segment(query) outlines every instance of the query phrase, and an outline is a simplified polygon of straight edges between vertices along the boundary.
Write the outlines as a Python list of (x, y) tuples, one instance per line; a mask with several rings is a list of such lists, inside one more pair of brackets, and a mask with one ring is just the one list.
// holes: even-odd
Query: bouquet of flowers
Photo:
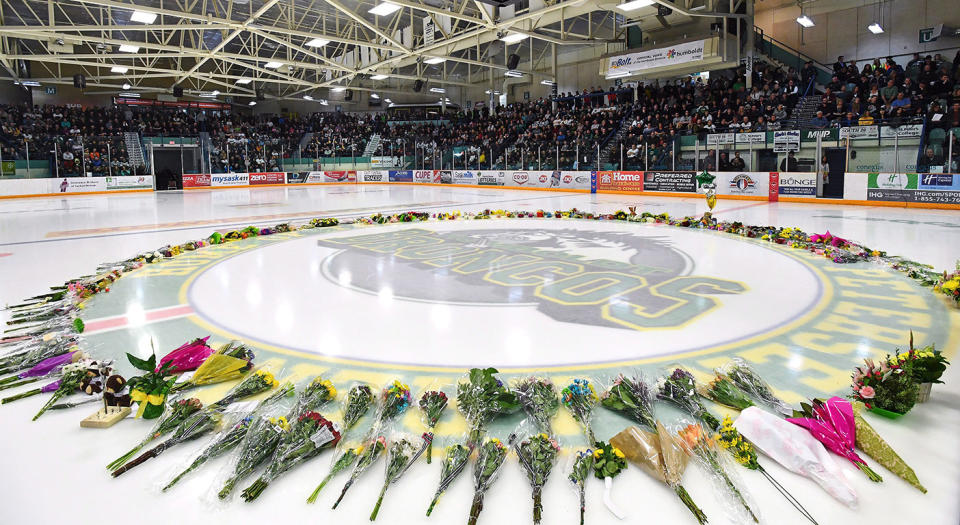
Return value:
[(580, 525), (584, 525), (585, 503), (585, 483), (593, 469), (594, 460), (593, 451), (589, 449), (578, 451), (574, 457), (571, 471), (568, 476), (568, 480), (573, 483), (579, 497), (580, 513)]
[(718, 430), (721, 422), (703, 406), (697, 393), (695, 379), (691, 373), (680, 368), (676, 368), (669, 377), (658, 380), (658, 397), (672, 402), (705, 424), (712, 430)]
[(370, 516), (371, 521), (375, 522), (386, 491), (391, 484), (396, 483), (409, 468), (424, 452), (433, 438), (432, 434), (424, 432), (422, 446), (415, 445), (413, 441), (404, 437), (392, 440), (387, 452), (387, 461), (385, 479), (375, 506)]
[(339, 473), (351, 466), (363, 454), (364, 446), (361, 445), (356, 447), (347, 449), (344, 453), (338, 456), (333, 463), (330, 471), (323, 479), (307, 499), (307, 503), (311, 504), (315, 502), (320, 492), (331, 479)]
[(159, 366), (156, 371), (160, 371), (161, 368), (165, 368), (168, 373), (175, 374), (197, 369), (208, 357), (214, 353), (214, 350), (206, 344), (210, 336), (202, 338), (198, 338), (182, 345), (169, 353), (160, 360)]
[(169, 377), (170, 373), (166, 366), (156, 367), (156, 354), (151, 354), (150, 359), (144, 360), (127, 353), (128, 360), (133, 367), (143, 372), (142, 375), (131, 377), (127, 382), (130, 392), (132, 401), (138, 403), (139, 407), (136, 413), (136, 418), (155, 419), (163, 414), (166, 404), (166, 398), (177, 378)]
[(515, 390), (519, 401), (526, 414), (534, 421), (540, 431), (548, 435), (553, 435), (550, 422), (559, 409), (558, 391), (551, 380), (544, 378), (530, 377), (520, 380), (517, 384)]
[(694, 502), (681, 483), (681, 479), (686, 466), (687, 456), (675, 438), (663, 428), (659, 421), (654, 421), (655, 434), (635, 427), (629, 427), (612, 438), (610, 443), (622, 451), (628, 459), (637, 464), (650, 475), (671, 487), (677, 495), (701, 525), (707, 522), (707, 517)]
[(483, 507), (484, 494), (494, 482), (507, 455), (508, 447), (495, 437), (486, 441), (480, 446), (474, 470), (474, 496), (469, 515), (468, 525), (476, 525), (478, 519)]
[(277, 449), (284, 433), (289, 432), (290, 426), (285, 417), (273, 417), (259, 416), (254, 419), (241, 444), (239, 451), (231, 465), (230, 472), (221, 489), (218, 493), (218, 498), (222, 500), (227, 498), (231, 494), (237, 483), (253, 472), (259, 465), (271, 457)]
[[(424, 424), (432, 434), (442, 414), (448, 403), (448, 399), (445, 393), (441, 391), (426, 391), (421, 397), (419, 401), (419, 406), (421, 410)], [(432, 441), (427, 446), (426, 454), (428, 465), (432, 460)]]
[(232, 450), (242, 442), (254, 419), (254, 415), (247, 415), (234, 424), (219, 433), (196, 457), (187, 468), (182, 471), (172, 478), (170, 482), (162, 488), (162, 492), (168, 490), (180, 481), (184, 476), (203, 465), (209, 460), (220, 456)]
[(107, 468), (112, 471), (119, 468), (141, 450), (146, 445), (156, 439), (171, 432), (192, 415), (202, 409), (203, 405), (199, 400), (195, 398), (176, 401), (171, 405), (171, 412), (164, 418), (160, 420), (150, 434), (131, 450), (107, 465)]
[(335, 399), (337, 395), (337, 390), (331, 382), (321, 376), (316, 376), (304, 389), (299, 396), (295, 407), (290, 414), (290, 419), (297, 418), (304, 413), (317, 410)]
[(540, 433), (529, 438), (514, 447), (521, 464), (525, 471), (533, 489), (533, 519), (535, 524), (539, 524), (542, 516), (542, 489), (547, 481), (555, 463), (556, 457), (560, 449), (559, 444), (545, 433)]
[[(224, 418), (224, 406), (214, 404), (187, 417), (173, 432), (173, 436), (145, 453), (114, 471), (111, 476), (117, 477), (148, 460), (156, 457), (168, 449), (178, 444), (196, 439), (219, 428)], [(292, 384), (287, 383), (259, 404), (258, 408), (272, 403), (289, 395), (293, 390)]]
[(269, 485), (275, 479), (292, 468), (316, 456), (324, 450), (335, 446), (341, 438), (338, 426), (315, 412), (307, 412), (299, 416), (297, 422), (289, 431), (285, 433), (280, 444), (277, 449), (272, 462), (258, 480), (244, 490), (242, 495), (246, 503), (255, 500)]
[(595, 442), (595, 447), (592, 452), (593, 456), (592, 466), (594, 476), (599, 479), (603, 480), (604, 484), (603, 502), (610, 512), (619, 519), (623, 520), (626, 516), (614, 503), (612, 499), (612, 482), (627, 466), (624, 453), (620, 449), (602, 441)]
[(587, 438), (588, 444), (592, 446), (596, 441), (591, 425), (592, 416), (594, 408), (599, 403), (599, 397), (596, 392), (592, 383), (586, 379), (574, 379), (573, 382), (563, 389), (561, 393), (561, 402), (570, 412), (573, 417), (583, 428)]
[(743, 509), (755, 523), (759, 523), (758, 518), (747, 501), (742, 490), (726, 470), (723, 464), (723, 459), (720, 454), (720, 449), (716, 442), (706, 435), (702, 427), (698, 424), (690, 424), (678, 431), (681, 445), (686, 449), (689, 455), (696, 457), (707, 470), (719, 481), (718, 485), (722, 492), (726, 492), (736, 503), (738, 507)]
[(914, 471), (879, 435), (865, 420), (861, 415), (864, 405), (855, 401), (852, 405), (856, 433), (855, 446), (877, 462), (915, 487), (923, 493), (928, 492), (920, 482)]
[(760, 472), (771, 484), (782, 495), (806, 518), (814, 524), (818, 523), (795, 497), (791, 494), (774, 478), (759, 463), (756, 451), (752, 444), (740, 434), (738, 430), (733, 426), (733, 422), (729, 417), (725, 416), (718, 432), (714, 435), (714, 439), (720, 447), (728, 451), (737, 463), (748, 469)]
[(385, 451), (386, 443), (384, 436), (379, 436), (365, 444), (357, 463), (352, 472), (350, 478), (344, 486), (339, 497), (334, 504), (332, 508), (336, 509), (348, 490), (352, 485), (380, 456)]
[(65, 353), (44, 359), (24, 372), (0, 380), (0, 390), (18, 387), (35, 382), (52, 375), (59, 374), (64, 366), (78, 361), (84, 357), (83, 351), (73, 350)]
[(411, 404), (412, 398), (409, 387), (397, 380), (395, 380), (381, 391), (380, 396), (378, 410), (373, 432), (379, 431), (385, 423), (403, 414)]
[(856, 367), (852, 376), (853, 393), (852, 398), (863, 403), (867, 408), (884, 415), (893, 417), (907, 413), (917, 402), (918, 384), (913, 381), (913, 363), (907, 359), (902, 363), (891, 364), (889, 356), (876, 365), (872, 359), (865, 359), (865, 366)]
[(945, 270), (941, 279), (934, 285), (934, 290), (947, 296), (959, 305), (960, 305), (960, 261), (957, 264), (957, 270), (949, 275)]
[(805, 430), (759, 408), (753, 407), (743, 410), (734, 427), (767, 455), (789, 470), (814, 480), (832, 496), (842, 503), (852, 508), (856, 508), (858, 500), (857, 495), (833, 459), (820, 442)]
[(242, 399), (254, 396), (271, 389), (277, 387), (279, 383), (271, 372), (261, 369), (247, 376), (221, 399), (215, 403), (215, 406), (222, 408)]
[(708, 383), (706, 387), (706, 393), (708, 398), (719, 404), (738, 410), (742, 410), (755, 405), (748, 395), (731, 381), (725, 377), (718, 375), (715, 379)]
[(441, 495), (459, 476), (464, 471), (470, 455), (473, 450), (472, 446), (468, 447), (460, 444), (456, 444), (446, 447), (446, 455), (442, 463), (440, 482), (433, 498), (426, 512), (426, 516), (430, 516)]
[(950, 362), (932, 344), (919, 350), (914, 348), (912, 331), (910, 331), (909, 350), (905, 352), (898, 352), (897, 356), (889, 358), (889, 364), (903, 366), (908, 360), (912, 365), (911, 370), (913, 379), (917, 384), (934, 383), (943, 384), (940, 379)]
[(783, 415), (788, 416), (792, 414), (792, 409), (775, 395), (767, 383), (743, 360), (739, 358), (735, 358), (726, 364), (722, 369), (718, 370), (719, 374), (728, 378), (738, 387), (757, 400), (761, 402)]
[(254, 356), (253, 352), (246, 346), (236, 341), (232, 341), (223, 345), (219, 349), (204, 360), (189, 379), (173, 385), (170, 392), (176, 392), (201, 386), (236, 380), (242, 378), (252, 367)]
[(825, 401), (814, 399), (811, 404), (801, 403), (801, 411), (794, 411), (794, 417), (786, 420), (806, 429), (825, 446), (833, 452), (847, 459), (864, 472), (871, 481), (881, 482), (883, 478), (873, 471), (868, 465), (854, 450), (856, 429), (853, 410), (851, 403), (838, 397), (833, 397)]
[(62, 372), (62, 376), (59, 380), (55, 382), (56, 388), (51, 396), (34, 417), (32, 421), (36, 421), (40, 417), (59, 400), (65, 396), (73, 393), (79, 389), (84, 381), (88, 376), (89, 372), (83, 363), (64, 366)]
[(370, 386), (365, 384), (359, 384), (351, 387), (348, 392), (346, 402), (343, 410), (344, 432), (345, 433), (354, 427), (357, 423), (367, 412), (372, 405), (374, 400), (372, 390)]
[(503, 385), (501, 381), (493, 375), (499, 372), (494, 368), (481, 369), (475, 368), (470, 370), (467, 382), (460, 382), (457, 387), (457, 400), (458, 408), (466, 420), (470, 429), (468, 444), (478, 445), (488, 422), (498, 415), (514, 413), (520, 408), (516, 394)]
[(628, 378), (621, 373), (614, 381), (610, 388), (601, 396), (601, 404), (606, 408), (613, 411), (621, 412), (631, 419), (651, 429), (657, 429), (652, 406), (654, 396), (645, 382), (639, 377)]

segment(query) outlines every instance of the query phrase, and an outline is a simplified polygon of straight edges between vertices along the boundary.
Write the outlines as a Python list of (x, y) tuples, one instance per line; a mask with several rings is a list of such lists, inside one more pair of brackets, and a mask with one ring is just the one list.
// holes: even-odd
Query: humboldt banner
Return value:
[(704, 40), (698, 40), (667, 47), (643, 51), (611, 57), (608, 60), (607, 78), (620, 74), (655, 68), (670, 66), (704, 59)]

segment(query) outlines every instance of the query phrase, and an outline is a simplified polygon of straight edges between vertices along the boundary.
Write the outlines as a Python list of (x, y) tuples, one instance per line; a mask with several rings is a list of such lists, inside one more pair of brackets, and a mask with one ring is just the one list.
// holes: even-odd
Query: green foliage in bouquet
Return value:
[[(898, 414), (905, 414), (916, 404), (919, 387), (913, 377), (913, 363), (908, 360), (901, 363), (887, 355), (878, 365), (871, 359), (865, 359), (865, 366), (856, 367), (852, 376), (852, 382), (853, 394), (849, 397), (863, 403), (869, 409), (876, 408)], [(890, 364), (892, 360), (897, 364)]]

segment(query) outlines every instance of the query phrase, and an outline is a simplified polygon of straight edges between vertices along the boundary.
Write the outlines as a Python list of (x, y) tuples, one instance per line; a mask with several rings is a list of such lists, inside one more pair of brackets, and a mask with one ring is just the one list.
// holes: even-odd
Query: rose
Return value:
[(863, 386), (859, 392), (860, 396), (864, 399), (872, 399), (875, 395), (875, 391), (873, 387), (867, 386)]

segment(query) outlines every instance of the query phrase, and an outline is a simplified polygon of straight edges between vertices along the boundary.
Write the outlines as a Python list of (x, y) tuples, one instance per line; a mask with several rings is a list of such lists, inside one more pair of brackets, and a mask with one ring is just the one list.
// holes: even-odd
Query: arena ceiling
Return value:
[[(85, 74), (88, 89), (121, 90), (125, 85), (142, 92), (171, 92), (174, 85), (182, 87), (187, 96), (220, 95), (252, 98), (259, 92), (268, 97), (291, 98), (306, 95), (325, 97), (330, 89), (343, 88), (388, 92), (411, 92), (414, 81), (423, 78), (431, 87), (472, 86), (505, 72), (507, 53), (522, 56), (520, 71), (547, 78), (554, 46), (597, 46), (623, 41), (624, 24), (657, 14), (658, 3), (672, 8), (674, 21), (691, 16), (709, 16), (730, 9), (726, 0), (650, 0), (651, 5), (629, 11), (615, 8), (622, 0), (521, 0), (509, 8), (498, 8), (478, 0), (389, 0), (388, 13), (375, 14), (382, 0), (139, 0), (135, 3), (118, 0), (0, 0), (0, 63), (11, 80), (30, 78), (45, 84), (71, 84), (74, 73)], [(423, 37), (426, 16), (439, 30), (432, 44)], [(503, 37), (524, 38), (511, 44), (505, 54)]]

